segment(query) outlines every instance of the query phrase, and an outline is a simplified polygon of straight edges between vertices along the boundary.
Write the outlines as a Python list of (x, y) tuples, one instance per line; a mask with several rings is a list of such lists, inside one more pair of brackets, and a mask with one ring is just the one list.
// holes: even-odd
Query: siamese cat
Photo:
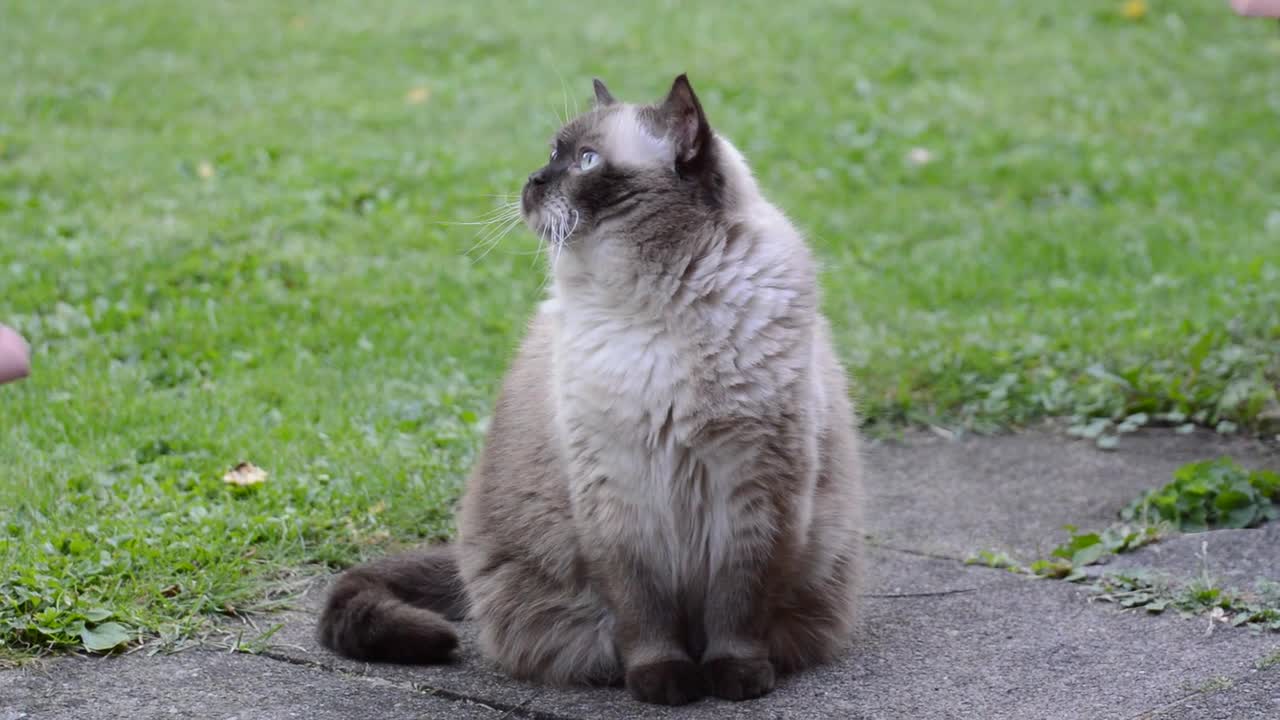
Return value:
[(677, 705), (708, 695), (739, 701), (769, 693), (777, 675), (832, 660), (849, 645), (856, 621), (861, 562), (861, 467), (854, 412), (819, 301), (815, 260), (797, 229), (763, 195), (740, 152), (712, 129), (686, 76), (680, 75), (662, 102), (645, 105), (618, 102), (598, 79), (595, 107), (558, 130), (547, 163), (529, 176), (521, 194), (522, 219), (552, 248), (551, 284), (505, 380), (480, 458), (460, 504), (457, 542), (354, 567), (337, 580), (320, 621), (319, 636), (328, 648), (358, 659), (411, 663), (445, 662), (459, 642), (450, 620), (474, 620), (483, 654), (514, 677), (554, 684), (622, 682), (640, 701)]

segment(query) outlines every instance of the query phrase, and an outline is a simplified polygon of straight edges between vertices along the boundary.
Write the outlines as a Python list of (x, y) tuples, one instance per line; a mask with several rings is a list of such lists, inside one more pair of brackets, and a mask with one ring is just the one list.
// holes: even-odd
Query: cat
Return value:
[(678, 705), (709, 695), (738, 701), (771, 692), (778, 675), (834, 659), (852, 643), (861, 575), (861, 464), (855, 417), (819, 300), (815, 261), (798, 231), (762, 194), (740, 152), (711, 128), (686, 75), (680, 75), (660, 104), (622, 104), (596, 79), (594, 107), (558, 131), (547, 164), (529, 176), (521, 195), (522, 218), (552, 249), (552, 284), (505, 379), (480, 457), (460, 504), (457, 542), (357, 566), (336, 580), (318, 625), (323, 645), (353, 658), (411, 663), (445, 662), (459, 642), (449, 620), (474, 619), (482, 653), (516, 678), (551, 683), (623, 684), (639, 701)]

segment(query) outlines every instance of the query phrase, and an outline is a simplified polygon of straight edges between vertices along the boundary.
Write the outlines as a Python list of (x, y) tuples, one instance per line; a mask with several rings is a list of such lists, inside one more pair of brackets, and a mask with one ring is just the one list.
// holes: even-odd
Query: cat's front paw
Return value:
[(625, 683), (632, 696), (642, 702), (669, 705), (683, 705), (699, 699), (704, 695), (702, 676), (697, 665), (690, 660), (671, 660), (641, 665), (627, 670)]
[(708, 693), (717, 697), (728, 700), (745, 700), (759, 697), (768, 693), (774, 689), (776, 680), (774, 667), (768, 659), (752, 659), (726, 657), (705, 661), (702, 666), (705, 687)]

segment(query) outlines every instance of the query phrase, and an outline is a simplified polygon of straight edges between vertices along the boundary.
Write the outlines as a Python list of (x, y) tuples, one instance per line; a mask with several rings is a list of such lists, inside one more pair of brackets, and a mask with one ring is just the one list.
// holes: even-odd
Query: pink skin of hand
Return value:
[(1280, 0), (1231, 0), (1231, 7), (1239, 14), (1245, 16), (1280, 18)]
[(23, 338), (10, 328), (0, 325), (0, 384), (17, 380), (26, 377), (30, 370), (28, 345)]

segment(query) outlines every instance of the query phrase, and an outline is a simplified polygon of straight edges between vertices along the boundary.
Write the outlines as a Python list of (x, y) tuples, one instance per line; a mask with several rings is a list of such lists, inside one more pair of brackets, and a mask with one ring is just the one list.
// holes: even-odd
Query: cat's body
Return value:
[[(727, 141), (712, 134), (683, 75), (663, 105), (640, 107), (616, 103), (599, 84), (597, 108), (563, 129), (556, 150), (571, 149), (570, 165), (557, 158), (531, 177), (524, 194), (525, 220), (557, 245), (552, 296), (542, 305), (506, 378), (482, 455), (462, 499), (457, 546), (431, 550), (417, 559), (395, 558), (355, 569), (338, 582), (320, 627), (328, 646), (360, 658), (433, 661), (450, 652), (457, 641), (437, 611), (457, 616), (468, 606), (484, 653), (516, 677), (555, 683), (624, 681), (640, 700), (681, 704), (707, 693), (740, 700), (770, 691), (776, 671), (786, 672), (829, 660), (847, 645), (853, 628), (860, 567), (860, 470), (853, 412), (818, 302), (815, 263), (797, 231), (759, 192), (743, 159)], [(461, 580), (444, 575), (454, 560)], [(413, 567), (430, 568), (413, 581)]]

